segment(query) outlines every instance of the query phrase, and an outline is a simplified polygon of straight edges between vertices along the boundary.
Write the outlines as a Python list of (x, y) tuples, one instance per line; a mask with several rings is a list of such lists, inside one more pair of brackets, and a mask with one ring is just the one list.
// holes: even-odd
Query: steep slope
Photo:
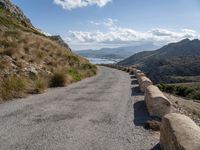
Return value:
[(200, 41), (196, 39), (197, 40), (192, 40), (186, 39), (176, 43), (172, 43), (165, 46), (155, 51), (143, 52), (138, 53), (118, 63), (118, 64), (126, 66), (131, 66), (133, 65), (138, 67), (143, 70), (144, 70), (145, 74), (146, 72), (152, 80), (157, 83), (160, 82), (181, 82), (186, 79), (180, 79), (180, 76), (196, 76), (200, 75)]
[[(80, 80), (83, 78), (91, 76), (96, 73), (96, 67), (92, 65), (85, 59), (71, 52), (70, 48), (55, 40), (51, 38), (44, 35), (35, 28), (34, 28), (30, 22), (20, 10), (19, 8), (14, 5), (13, 6), (9, 0), (1, 0), (0, 3), (0, 70), (0, 99), (10, 99), (14, 97), (19, 97), (25, 93), (30, 92), (41, 92), (46, 86), (55, 85), (63, 85), (76, 81)], [(58, 84), (54, 82), (60, 82)]]
[(133, 46), (126, 47), (112, 48), (105, 48), (98, 50), (88, 50), (76, 51), (76, 53), (82, 56), (90, 58), (97, 58), (114, 59), (123, 59), (128, 57), (134, 54), (143, 50), (152, 50), (157, 48), (159, 47), (151, 44), (143, 44), (145, 45)]
[(31, 22), (24, 14), (21, 9), (17, 6), (12, 4), (10, 0), (0, 0), (0, 7), (11, 13), (11, 14), (21, 21), (21, 23), (27, 26), (32, 27), (33, 27), (32, 23)]

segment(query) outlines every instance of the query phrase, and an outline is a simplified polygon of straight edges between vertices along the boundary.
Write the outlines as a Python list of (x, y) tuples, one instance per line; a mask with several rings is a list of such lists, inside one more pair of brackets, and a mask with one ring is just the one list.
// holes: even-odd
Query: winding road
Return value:
[(127, 73), (117, 70), (104, 67), (99, 67), (99, 72), (97, 76), (83, 80), (83, 81), (61, 88), (49, 89), (46, 93), (38, 95), (33, 95), (26, 98), (7, 102), (0, 104), (0, 150), (145, 150), (156, 149), (156, 145), (159, 141), (159, 137), (158, 133), (146, 130), (142, 126), (144, 122), (149, 117), (145, 107), (143, 94), (137, 93), (137, 84), (134, 78)]

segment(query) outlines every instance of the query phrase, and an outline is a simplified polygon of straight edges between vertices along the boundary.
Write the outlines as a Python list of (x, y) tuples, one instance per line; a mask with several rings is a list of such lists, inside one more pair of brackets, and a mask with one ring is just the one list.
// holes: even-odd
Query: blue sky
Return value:
[(92, 48), (90, 49), (96, 49), (104, 47), (113, 47), (143, 44), (144, 43), (148, 42), (159, 45), (163, 45), (167, 43), (177, 41), (186, 38), (199, 38), (200, 28), (200, 0), (13, 0), (14, 3), (20, 7), (31, 20), (34, 26), (44, 31), (53, 35), (58, 34), (62, 36), (70, 45), (75, 50)]

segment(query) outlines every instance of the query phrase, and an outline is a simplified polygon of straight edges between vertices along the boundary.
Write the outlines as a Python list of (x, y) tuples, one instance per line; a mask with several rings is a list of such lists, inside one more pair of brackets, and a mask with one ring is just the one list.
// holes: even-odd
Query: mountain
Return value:
[(78, 55), (73, 53), (67, 44), (62, 40), (60, 36), (56, 36), (50, 37), (45, 35), (37, 29), (32, 25), (30, 20), (24, 15), (20, 8), (14, 5), (8, 0), (0, 0), (0, 68), (0, 101), (3, 100), (19, 97), (24, 94), (28, 93), (32, 93), (40, 90), (47, 86), (59, 85), (64, 84), (68, 84), (96, 74), (96, 66), (91, 65), (88, 60)]
[(169, 44), (157, 50), (153, 51), (146, 51), (135, 54), (128, 58), (118, 63), (119, 65), (128, 66), (135, 66), (141, 69), (156, 83), (165, 82), (165, 83), (178, 82), (182, 82), (182, 80), (187, 80), (187, 76), (199, 76), (200, 74), (200, 40), (197, 39), (193, 40), (186, 39), (179, 42)]
[(132, 55), (137, 52), (144, 50), (152, 50), (156, 48), (158, 48), (159, 47), (152, 44), (142, 44), (144, 45), (134, 46), (125, 47), (113, 48), (103, 48), (99, 50), (86, 50), (76, 51), (74, 52), (84, 57), (91, 58), (96, 58), (113, 59), (123, 59), (128, 57)]

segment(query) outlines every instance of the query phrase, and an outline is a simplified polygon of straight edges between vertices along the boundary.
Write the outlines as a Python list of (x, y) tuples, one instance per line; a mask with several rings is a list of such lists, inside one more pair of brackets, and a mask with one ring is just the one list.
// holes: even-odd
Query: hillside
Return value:
[(157, 46), (150, 44), (143, 44), (145, 45), (133, 46), (126, 47), (110, 48), (103, 48), (99, 50), (88, 50), (74, 51), (78, 54), (84, 57), (91, 58), (96, 58), (113, 59), (123, 59), (128, 57), (134, 54), (143, 50), (152, 50), (158, 48)]
[(39, 93), (43, 91), (50, 86), (63, 86), (72, 82), (78, 81), (82, 79), (96, 74), (96, 67), (92, 65), (85, 59), (71, 52), (71, 51), (67, 44), (63, 45), (63, 41), (59, 41), (54, 38), (45, 36), (35, 28), (33, 26), (30, 21), (17, 6), (13, 5), (9, 0), (0, 0), (0, 68), (0, 100), (5, 100), (20, 97), (28, 93)]
[(118, 63), (119, 65), (130, 66), (134, 65), (143, 70), (155, 83), (159, 83), (163, 82), (165, 83), (180, 82), (191, 82), (191, 78), (193, 79), (192, 81), (195, 82), (195, 78), (199, 79), (200, 71), (200, 43), (199, 39), (193, 40), (186, 39), (179, 42), (169, 44), (157, 50), (153, 51), (147, 51), (138, 53)]

